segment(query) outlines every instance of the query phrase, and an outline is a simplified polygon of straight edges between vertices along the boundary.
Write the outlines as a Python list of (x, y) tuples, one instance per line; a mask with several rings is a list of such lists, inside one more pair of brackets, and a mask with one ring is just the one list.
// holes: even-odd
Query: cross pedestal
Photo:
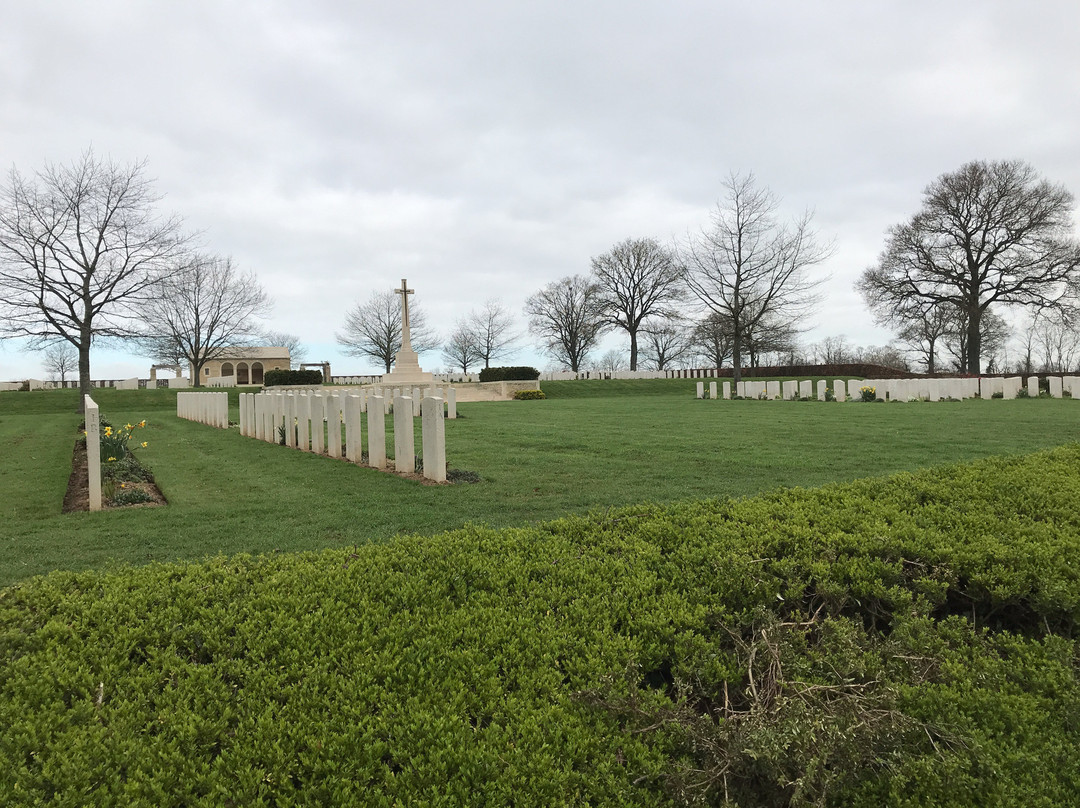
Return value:
[(410, 321), (408, 303), (408, 296), (415, 291), (408, 288), (406, 279), (402, 279), (401, 288), (393, 290), (396, 294), (400, 294), (402, 299), (402, 315), (401, 319), (402, 347), (395, 355), (395, 363), (392, 371), (382, 376), (381, 384), (408, 385), (419, 383), (434, 382), (433, 374), (421, 370), (418, 361), (418, 355), (411, 347)]

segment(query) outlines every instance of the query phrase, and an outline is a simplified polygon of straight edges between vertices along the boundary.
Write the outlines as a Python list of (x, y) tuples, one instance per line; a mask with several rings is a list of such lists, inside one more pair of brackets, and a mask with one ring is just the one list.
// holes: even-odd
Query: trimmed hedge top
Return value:
[[(711, 765), (715, 750), (687, 739), (731, 727), (762, 679), (747, 680), (743, 647), (788, 632), (775, 654), (795, 698), (780, 685), (764, 733), (739, 735), (727, 785), (736, 804), (827, 805), (995, 806), (1072, 804), (1080, 784), (1080, 743), (1077, 624), (1080, 614), (1080, 447), (741, 500), (636, 507), (501, 532), (478, 527), (338, 551), (149, 566), (111, 572), (55, 573), (0, 592), (0, 804), (209, 805), (671, 805), (691, 802), (690, 775)], [(846, 746), (835, 693), (869, 694), (909, 722), (875, 740), (871, 760)], [(721, 805), (720, 778), (703, 796)], [(677, 720), (689, 710), (700, 714), (693, 726)]]
[(297, 370), (275, 369), (266, 371), (264, 375), (264, 386), (299, 385), (321, 385), (323, 381), (321, 370)]
[(521, 366), (516, 367), (489, 367), (481, 370), (479, 376), (480, 382), (506, 381), (531, 381), (539, 378), (540, 373), (536, 368)]

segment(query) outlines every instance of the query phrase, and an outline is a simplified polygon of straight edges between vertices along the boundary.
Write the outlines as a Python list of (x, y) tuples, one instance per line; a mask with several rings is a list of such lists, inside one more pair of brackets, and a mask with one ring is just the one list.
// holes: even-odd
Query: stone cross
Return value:
[(403, 341), (405, 345), (410, 345), (409, 334), (410, 323), (409, 318), (408, 301), (408, 295), (415, 293), (415, 290), (408, 289), (406, 279), (402, 279), (402, 284), (400, 289), (395, 289), (394, 292), (402, 296), (402, 321)]

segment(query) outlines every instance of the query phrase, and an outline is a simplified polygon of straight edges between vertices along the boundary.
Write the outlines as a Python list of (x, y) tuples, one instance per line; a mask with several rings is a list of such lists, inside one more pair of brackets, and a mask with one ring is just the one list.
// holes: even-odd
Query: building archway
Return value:
[(263, 384), (263, 366), (261, 362), (253, 362), (251, 365), (251, 383), (259, 385)]
[(234, 374), (234, 370), (233, 366), (231, 362), (223, 362), (221, 366), (220, 375), (221, 377), (231, 376)]
[(247, 362), (238, 362), (236, 368), (236, 381), (237, 385), (244, 385), (249, 384), (249, 374)]

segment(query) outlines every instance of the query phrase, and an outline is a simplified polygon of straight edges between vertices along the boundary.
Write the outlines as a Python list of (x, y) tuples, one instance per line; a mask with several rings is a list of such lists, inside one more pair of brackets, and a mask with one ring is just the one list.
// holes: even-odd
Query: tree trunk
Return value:
[(967, 373), (978, 376), (981, 371), (981, 359), (980, 355), (981, 347), (981, 310), (977, 303), (970, 307), (968, 314), (967, 333), (967, 348), (966, 357)]
[(632, 371), (637, 371), (638, 353), (637, 330), (635, 329), (629, 330), (630, 344), (630, 362), (629, 369)]
[(742, 342), (740, 330), (737, 326), (733, 331), (732, 346), (733, 384), (733, 386), (737, 386), (742, 379), (741, 364)]

